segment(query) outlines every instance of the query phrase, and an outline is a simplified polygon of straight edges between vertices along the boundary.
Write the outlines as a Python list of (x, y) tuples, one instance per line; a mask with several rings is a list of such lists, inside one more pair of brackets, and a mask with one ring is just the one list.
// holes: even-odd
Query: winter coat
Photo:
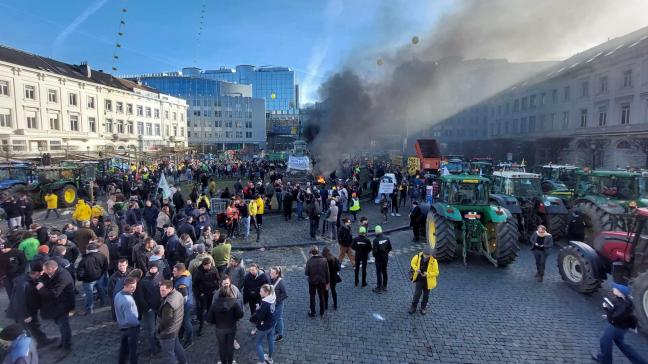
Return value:
[(157, 208), (153, 206), (149, 207), (148, 206), (143, 208), (143, 218), (145, 222), (149, 225), (156, 225), (157, 218), (160, 212)]
[(44, 201), (46, 202), (47, 208), (48, 209), (57, 209), (58, 207), (58, 196), (55, 194), (51, 193), (44, 195)]
[(260, 303), (258, 308), (252, 317), (250, 317), (250, 321), (256, 324), (257, 330), (261, 331), (265, 331), (270, 329), (274, 327), (275, 321), (274, 313), (276, 301), (275, 295), (270, 295), (263, 298)]
[(219, 267), (228, 264), (230, 259), (231, 253), (231, 244), (227, 243), (219, 243), (221, 244), (216, 244), (212, 250), (211, 254), (215, 263), (215, 266)]
[(217, 292), (216, 292), (207, 316), (207, 322), (214, 324), (217, 330), (227, 333), (236, 333), (237, 323), (244, 315), (242, 308), (234, 297), (219, 297)]
[(331, 257), (326, 258), (329, 270), (330, 280), (330, 284), (333, 286), (337, 284), (337, 275), (338, 273), (341, 269), (341, 265), (339, 259), (333, 255), (329, 256)]
[(244, 282), (246, 274), (245, 272), (245, 268), (241, 265), (238, 266), (234, 268), (230, 268), (229, 266), (225, 269), (225, 273), (230, 276), (232, 285), (237, 287), (240, 290), (242, 290), (244, 286)]
[(138, 268), (145, 272), (148, 270), (148, 261), (152, 254), (152, 250), (146, 250), (146, 242), (141, 242), (133, 247), (132, 254), (132, 261), (135, 268)]
[(77, 278), (84, 283), (89, 283), (97, 281), (102, 275), (106, 273), (108, 268), (108, 259), (96, 250), (89, 250), (82, 258), (76, 270)]
[(81, 254), (86, 254), (87, 245), (93, 240), (97, 238), (97, 237), (93, 230), (89, 228), (82, 227), (77, 230), (74, 234), (74, 240)]
[(216, 267), (213, 258), (210, 254), (206, 253), (196, 255), (193, 259), (192, 258), (188, 265), (188, 269), (192, 275), (193, 275), (196, 269), (202, 265), (202, 262), (204, 258), (209, 258), (212, 264), (212, 267)]
[(356, 253), (356, 258), (361, 259), (366, 259), (372, 250), (372, 244), (370, 240), (365, 236), (360, 235), (354, 238), (351, 247)]
[(34, 256), (38, 253), (38, 247), (40, 246), (40, 242), (37, 238), (33, 237), (31, 237), (20, 242), (18, 249), (24, 252), (25, 256), (28, 261), (31, 261)]
[(184, 299), (182, 294), (176, 290), (172, 290), (161, 302), (157, 317), (157, 329), (156, 327), (157, 336), (161, 339), (168, 339), (176, 337), (182, 325), (184, 314)]
[(631, 299), (615, 296), (608, 299), (612, 304), (612, 308), (608, 305), (603, 307), (606, 314), (606, 317), (609, 323), (619, 329), (633, 329), (637, 327), (637, 320), (634, 314), (634, 306)]
[(75, 303), (74, 282), (72, 277), (66, 269), (59, 267), (51, 278), (45, 274), (41, 277), (44, 286), (38, 292), (40, 302), (42, 302), (41, 309), (41, 315), (43, 319), (57, 319), (66, 315), (75, 308)]
[(381, 260), (385, 261), (388, 260), (389, 254), (392, 250), (391, 242), (386, 236), (381, 233), (377, 235), (373, 241), (373, 247), (372, 251), (373, 255), (376, 260)]
[(243, 286), (243, 297), (244, 303), (251, 301), (257, 301), (261, 299), (259, 294), (261, 286), (265, 284), (270, 284), (270, 278), (263, 270), (259, 269), (256, 276), (254, 276), (248, 272), (245, 276)]
[(185, 271), (178, 277), (174, 277), (173, 281), (175, 290), (181, 293), (184, 298), (185, 302), (185, 309), (188, 313), (194, 304), (193, 287), (192, 282), (192, 277), (189, 271)]
[(35, 281), (26, 273), (19, 276), (13, 280), (13, 289), (10, 293), (11, 298), (9, 304), (7, 315), (18, 322), (23, 322), (26, 317), (33, 317), (37, 314), (40, 304), (38, 292), (35, 287), (36, 287), (37, 281)]
[(217, 290), (219, 286), (220, 276), (218, 270), (214, 266), (209, 270), (205, 270), (203, 266), (199, 265), (192, 274), (193, 282), (193, 290), (197, 296), (204, 295), (208, 295), (212, 294)]
[[(551, 234), (547, 233), (544, 237), (543, 245), (542, 245), (545, 250), (547, 250), (554, 246), (553, 238)], [(531, 237), (530, 236), (531, 250), (533, 250), (534, 249), (536, 241), (537, 241), (539, 236), (538, 235), (537, 231), (534, 231)]]
[[(426, 273), (427, 289), (434, 289), (437, 284), (437, 277), (439, 274), (438, 263), (436, 259), (432, 256), (430, 256), (429, 261)], [(423, 253), (419, 253), (412, 258), (411, 263), (411, 268), (414, 272), (412, 276), (412, 282), (416, 281), (418, 277), (418, 272), (417, 272), (420, 268), (420, 263), (423, 257)]]
[(24, 273), (27, 265), (27, 260), (24, 252), (18, 249), (12, 249), (7, 252), (0, 251), (0, 278), (4, 278), (5, 276), (9, 279), (12, 279)]
[(312, 285), (326, 284), (330, 283), (330, 274), (328, 264), (326, 258), (320, 255), (312, 256), (308, 259), (305, 268), (305, 274), (308, 278), (308, 283)]
[(283, 278), (278, 278), (277, 280), (271, 281), (271, 283), (274, 287), (276, 299), (276, 303), (279, 304), (288, 298), (288, 297), (285, 286), (283, 280)]
[(183, 236), (181, 235), (185, 233), (188, 234), (192, 241), (193, 242), (197, 241), (197, 240), (194, 227), (190, 224), (186, 222), (183, 222), (179, 227), (177, 231), (178, 236)]
[(338, 243), (343, 247), (351, 247), (352, 243), (353, 243), (353, 239), (350, 226), (347, 226), (343, 225), (339, 228), (338, 233)]
[(160, 295), (159, 289), (160, 283), (164, 280), (163, 273), (160, 271), (154, 276), (150, 275), (150, 273), (146, 274), (139, 283), (137, 288), (141, 289), (144, 300), (143, 311), (152, 310), (157, 312), (160, 307), (162, 299)]
[(339, 211), (337, 206), (329, 206), (328, 215), (327, 213), (326, 221), (329, 222), (335, 222), (337, 221), (338, 211)]
[(85, 201), (80, 199), (78, 202), (72, 215), (72, 219), (79, 221), (90, 221), (92, 212), (91, 208)]
[(162, 229), (165, 225), (170, 226), (171, 224), (171, 219), (169, 215), (162, 211), (160, 211), (157, 216), (156, 223), (156, 227), (160, 229)]

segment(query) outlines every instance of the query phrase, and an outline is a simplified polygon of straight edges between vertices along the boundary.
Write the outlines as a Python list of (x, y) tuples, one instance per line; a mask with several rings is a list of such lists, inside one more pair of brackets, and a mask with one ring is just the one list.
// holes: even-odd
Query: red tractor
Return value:
[(618, 283), (631, 285), (637, 317), (640, 328), (648, 334), (648, 208), (637, 208), (630, 220), (631, 231), (626, 232), (614, 231), (601, 231), (595, 236), (591, 246), (582, 242), (572, 241), (566, 246), (560, 250), (558, 257), (558, 266), (561, 277), (570, 287), (581, 293), (589, 294), (598, 290), (608, 274), (612, 274), (612, 279)]

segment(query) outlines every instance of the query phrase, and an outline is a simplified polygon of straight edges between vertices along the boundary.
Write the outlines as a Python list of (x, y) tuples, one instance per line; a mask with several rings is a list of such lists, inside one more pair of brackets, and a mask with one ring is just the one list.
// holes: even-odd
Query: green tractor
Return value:
[(440, 261), (452, 261), (461, 255), (466, 265), (468, 253), (476, 253), (482, 255), (490, 262), (499, 267), (507, 266), (516, 260), (519, 249), (517, 225), (511, 214), (504, 208), (489, 204), (490, 180), (484, 177), (467, 175), (445, 175), (440, 178), (441, 183), (439, 200), (431, 206), (427, 214), (426, 233), (428, 244), (435, 249), (435, 257)]
[(540, 172), (542, 176), (542, 186), (543, 192), (547, 195), (557, 197), (563, 200), (566, 206), (570, 206), (572, 201), (577, 184), (578, 179), (578, 175), (582, 173), (582, 169), (578, 167), (570, 165), (557, 165), (549, 164), (541, 167)]
[(586, 225), (584, 242), (592, 242), (595, 235), (602, 231), (627, 231), (629, 217), (637, 207), (648, 207), (648, 200), (642, 194), (640, 187), (644, 179), (641, 174), (632, 172), (595, 170), (587, 173), (583, 172), (577, 174), (576, 191), (575, 197), (572, 203), (572, 208), (580, 212)]

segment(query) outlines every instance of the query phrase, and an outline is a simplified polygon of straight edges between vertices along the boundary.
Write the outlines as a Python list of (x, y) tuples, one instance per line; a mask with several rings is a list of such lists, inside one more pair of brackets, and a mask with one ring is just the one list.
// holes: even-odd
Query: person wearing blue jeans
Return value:
[(270, 269), (271, 282), (275, 292), (276, 301), (273, 315), (275, 323), (274, 333), (275, 335), (275, 341), (280, 342), (284, 337), (284, 328), (283, 311), (285, 298), (288, 298), (283, 280), (282, 269), (278, 265)]
[(630, 287), (617, 283), (612, 283), (612, 290), (613, 296), (610, 298), (605, 298), (603, 302), (603, 308), (605, 312), (605, 316), (610, 324), (604, 332), (600, 340), (600, 352), (596, 353), (592, 353), (592, 359), (598, 362), (608, 364), (612, 364), (613, 352), (613, 344), (615, 344), (624, 355), (634, 364), (644, 364), (648, 363), (645, 359), (640, 356), (632, 347), (624, 342), (624, 339), (628, 329), (636, 329), (637, 325), (637, 320), (634, 314), (634, 307), (630, 295), (631, 290)]
[(182, 329), (180, 333), (183, 338), (183, 347), (186, 349), (190, 347), (193, 343), (193, 327), (190, 312), (192, 311), (194, 304), (194, 298), (192, 286), (192, 278), (190, 273), (185, 267), (184, 263), (178, 263), (173, 267), (174, 288), (181, 293), (184, 299), (184, 314), (182, 322)]
[(96, 288), (99, 296), (101, 305), (105, 305), (108, 303), (107, 298), (106, 287), (102, 285), (100, 280), (88, 283), (84, 282), (83, 287), (85, 295), (85, 307), (86, 313), (92, 313), (94, 306), (94, 289)]
[[(274, 334), (275, 328), (275, 320), (274, 315), (276, 299), (273, 286), (269, 284), (264, 284), (261, 288), (259, 292), (262, 299), (255, 312), (250, 319), (250, 322), (256, 323), (256, 337), (255, 344), (258, 357), (258, 363), (262, 364), (266, 363), (270, 364), (274, 363), (272, 358), (275, 347), (275, 338)], [(268, 354), (264, 354), (263, 345), (263, 340), (267, 338), (268, 344)]]

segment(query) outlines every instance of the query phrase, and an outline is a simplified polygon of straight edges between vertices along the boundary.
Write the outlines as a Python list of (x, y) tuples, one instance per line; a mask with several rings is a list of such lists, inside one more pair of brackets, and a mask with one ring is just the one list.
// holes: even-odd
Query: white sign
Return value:
[(288, 161), (288, 166), (287, 164), (288, 169), (299, 170), (310, 170), (310, 160), (308, 156), (296, 156), (290, 155)]
[(162, 189), (163, 198), (167, 199), (171, 197), (172, 193), (170, 188), (165, 177), (164, 173), (162, 173), (158, 185), (158, 189)]
[(378, 193), (381, 194), (389, 194), (393, 193), (395, 187), (396, 181), (395, 175), (390, 173), (384, 175), (381, 179)]

